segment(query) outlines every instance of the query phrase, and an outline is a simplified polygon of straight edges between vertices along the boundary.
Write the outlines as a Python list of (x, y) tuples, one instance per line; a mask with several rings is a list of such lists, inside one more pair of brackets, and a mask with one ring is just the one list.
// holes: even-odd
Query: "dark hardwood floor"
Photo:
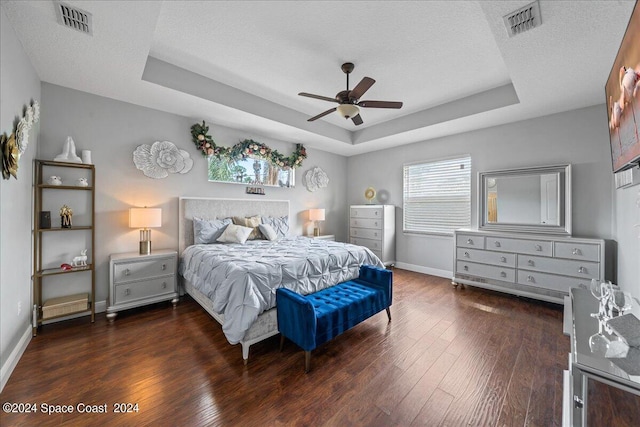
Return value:
[[(39, 412), (26, 414), (0, 413), (1, 426), (66, 425), (180, 425), (185, 426), (214, 425), (386, 426), (390, 425), (561, 426), (562, 370), (567, 368), (568, 338), (562, 334), (562, 307), (474, 288), (454, 290), (448, 280), (397, 269), (394, 273), (394, 300), (391, 324), (384, 311), (312, 352), (312, 371), (304, 374), (304, 353), (289, 341), (279, 353), (279, 336), (252, 346), (248, 367), (243, 365), (240, 347), (228, 344), (218, 324), (189, 297), (183, 298), (175, 311), (168, 302), (121, 313), (113, 325), (101, 314), (92, 326), (86, 318), (44, 326), (37, 337), (32, 340), (0, 396), (0, 402), (35, 404)], [(640, 398), (606, 386), (590, 383), (590, 426), (635, 426), (640, 418)], [(41, 412), (43, 405), (72, 405), (73, 413), (45, 415)], [(78, 405), (106, 405), (106, 414), (78, 413)], [(137, 404), (138, 412), (114, 413), (114, 404)]]

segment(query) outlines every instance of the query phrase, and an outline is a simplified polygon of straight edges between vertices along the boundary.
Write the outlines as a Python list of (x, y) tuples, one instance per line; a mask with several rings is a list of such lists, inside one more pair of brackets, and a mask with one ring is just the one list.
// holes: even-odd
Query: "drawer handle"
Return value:
[(378, 214), (378, 211), (374, 211), (374, 213), (377, 217)]
[(535, 245), (535, 250), (538, 251), (542, 251), (542, 246), (538, 244)]
[(586, 268), (581, 266), (581, 267), (578, 268), (578, 273), (585, 274), (587, 274), (587, 270)]
[(463, 265), (463, 269), (466, 271), (470, 270), (469, 269), (469, 267), (465, 265), (464, 267)]
[(572, 250), (572, 254), (575, 255), (582, 255), (581, 250), (577, 248), (575, 248)]
[(494, 243), (495, 247), (500, 247), (501, 245), (499, 241), (495, 241)]
[(167, 288), (167, 283), (165, 282), (162, 283), (162, 288), (165, 289)]
[(470, 257), (470, 254), (468, 252), (464, 252), (464, 257), (470, 258), (468, 257)]
[(162, 270), (166, 270), (166, 264), (163, 263), (162, 266)]
[(585, 284), (581, 283), (579, 283), (578, 287), (582, 289), (585, 289), (586, 291), (587, 287)]
[(353, 232), (354, 235), (357, 235), (357, 231), (355, 229)]
[(506, 258), (507, 257), (501, 256), (500, 259), (501, 262), (505, 263), (507, 261)]
[(377, 221), (373, 223), (375, 224), (373, 225), (378, 226), (378, 222)]
[(377, 231), (376, 233), (375, 231), (374, 236), (377, 237), (378, 235)]
[(532, 275), (528, 275), (527, 277), (527, 281), (530, 282), (535, 282), (534, 277)]
[(129, 288), (127, 288), (124, 293), (126, 297), (127, 296), (131, 294), (129, 293), (131, 293)]
[(530, 266), (534, 266), (535, 264), (533, 260), (528, 260), (528, 265)]
[(123, 273), (124, 273), (125, 276), (129, 276), (130, 275), (130, 271), (129, 269), (125, 269)]
[(505, 278), (507, 276), (506, 272), (502, 271), (500, 274), (501, 277)]
[(473, 240), (469, 238), (466, 243), (469, 244), (473, 244)]
[(378, 247), (378, 243), (376, 243), (373, 245), (377, 248)]

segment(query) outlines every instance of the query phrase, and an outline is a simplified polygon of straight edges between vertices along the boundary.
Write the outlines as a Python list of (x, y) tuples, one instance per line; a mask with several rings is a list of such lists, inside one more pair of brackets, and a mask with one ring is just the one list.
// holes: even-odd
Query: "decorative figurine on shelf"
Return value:
[(47, 182), (50, 185), (61, 186), (63, 182), (60, 176), (50, 176)]
[(88, 182), (87, 178), (79, 178), (77, 181), (77, 185), (81, 187), (87, 187), (89, 185)]
[(81, 255), (79, 256), (74, 257), (71, 263), (73, 267), (86, 266), (87, 266), (87, 257), (86, 252), (87, 254), (87, 249), (85, 249), (81, 251)]
[(63, 147), (63, 152), (54, 158), (54, 161), (66, 162), (75, 163), (82, 163), (82, 161), (78, 155), (77, 157), (75, 143), (70, 135), (66, 141)]
[(61, 227), (64, 228), (71, 228), (72, 224), (72, 217), (73, 213), (72, 209), (67, 206), (68, 205), (63, 205), (60, 209), (61, 223)]

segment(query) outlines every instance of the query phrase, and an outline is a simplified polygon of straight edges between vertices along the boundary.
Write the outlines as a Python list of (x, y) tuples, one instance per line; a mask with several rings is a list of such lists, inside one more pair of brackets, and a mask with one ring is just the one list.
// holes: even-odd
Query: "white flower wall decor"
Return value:
[(24, 117), (18, 122), (16, 133), (16, 140), (18, 147), (19, 155), (23, 154), (27, 149), (29, 133), (33, 125), (39, 121), (40, 112), (39, 103), (35, 100), (31, 106), (27, 107)]
[(326, 173), (319, 167), (314, 167), (306, 172), (304, 176), (304, 183), (308, 191), (313, 192), (321, 188), (328, 187), (329, 179)]
[(133, 154), (133, 161), (137, 169), (141, 170), (145, 176), (156, 179), (165, 178), (171, 173), (185, 174), (190, 171), (193, 166), (193, 160), (187, 151), (177, 148), (176, 145), (168, 141), (156, 141), (152, 145), (144, 144), (137, 147)]

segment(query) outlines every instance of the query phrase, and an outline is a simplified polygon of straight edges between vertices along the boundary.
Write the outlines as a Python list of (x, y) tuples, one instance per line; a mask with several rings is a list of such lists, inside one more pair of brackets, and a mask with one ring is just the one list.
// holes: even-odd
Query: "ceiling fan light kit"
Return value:
[(354, 117), (359, 114), (359, 110), (357, 106), (352, 104), (342, 104), (337, 107), (337, 109), (338, 113), (346, 119), (348, 119)]
[(359, 100), (364, 94), (376, 81), (369, 77), (365, 77), (351, 90), (349, 90), (349, 74), (354, 70), (354, 63), (349, 62), (342, 64), (341, 69), (346, 75), (347, 86), (346, 90), (340, 92), (333, 98), (302, 92), (298, 95), (331, 102), (335, 102), (339, 104), (338, 106), (325, 111), (315, 116), (308, 119), (309, 122), (314, 121), (331, 113), (336, 111), (343, 117), (347, 119), (351, 119), (356, 126), (363, 123), (360, 113), (359, 107), (366, 108), (383, 108), (398, 109), (402, 107), (402, 102)]

